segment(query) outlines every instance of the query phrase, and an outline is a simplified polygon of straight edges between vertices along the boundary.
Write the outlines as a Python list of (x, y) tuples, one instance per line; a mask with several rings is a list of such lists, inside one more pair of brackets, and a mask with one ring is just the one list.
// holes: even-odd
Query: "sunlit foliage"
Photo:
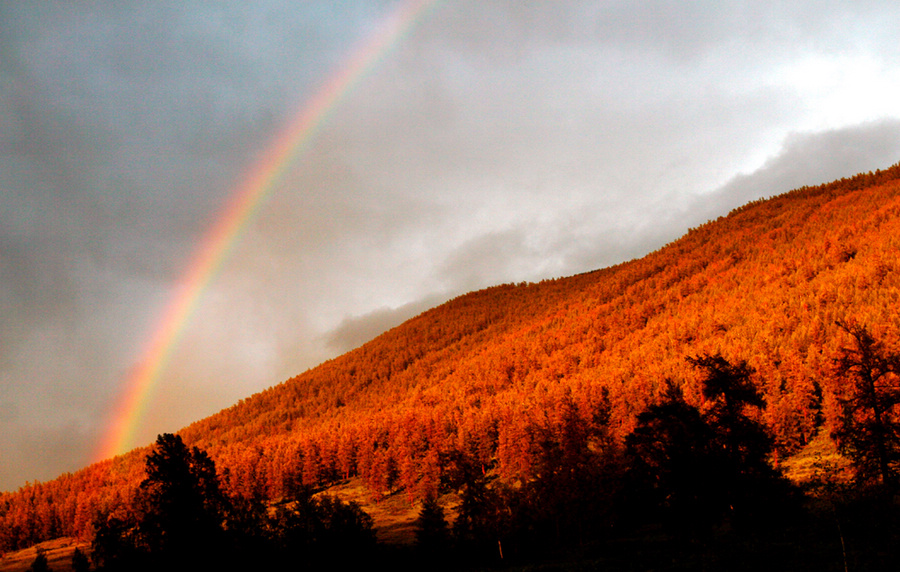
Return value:
[[(638, 426), (640, 413), (667, 400), (667, 379), (679, 380), (684, 405), (727, 417), (727, 410), (716, 411), (716, 397), (704, 394), (703, 376), (684, 356), (716, 356), (755, 371), (751, 384), (765, 404), (748, 414), (771, 433), (776, 458), (792, 454), (820, 432), (839, 429), (849, 379), (834, 368), (848, 337), (836, 323), (849, 320), (870, 326), (870, 333), (888, 347), (900, 347), (896, 308), (900, 300), (900, 166), (754, 202), (688, 232), (684, 237), (638, 260), (594, 272), (533, 284), (508, 284), (461, 296), (381, 335), (365, 345), (181, 430), (185, 444), (206, 450), (221, 472), (220, 487), (227, 496), (276, 502), (303, 489), (359, 476), (375, 498), (401, 490), (412, 500), (432, 498), (440, 491), (453, 459), (463, 456), (471, 466), (504, 486), (540, 487), (545, 480), (577, 480), (578, 474), (548, 474), (545, 459), (569, 455), (568, 440), (587, 440), (591, 454), (607, 455)], [(9, 550), (58, 536), (91, 537), (93, 515), (128, 508), (143, 477), (144, 450), (109, 460), (46, 483), (33, 483), (0, 496), (0, 546)]]

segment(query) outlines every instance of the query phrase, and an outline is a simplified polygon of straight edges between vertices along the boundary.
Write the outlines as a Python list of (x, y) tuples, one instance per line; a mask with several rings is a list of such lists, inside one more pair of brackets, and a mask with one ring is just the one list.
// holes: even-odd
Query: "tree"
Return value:
[[(748, 415), (748, 409), (761, 409), (766, 403), (751, 379), (754, 371), (744, 360), (733, 365), (720, 355), (706, 355), (687, 359), (689, 363), (703, 372), (702, 393), (707, 402), (707, 409), (702, 417), (713, 432), (713, 442), (724, 460), (732, 465), (730, 471), (734, 476), (751, 477), (770, 477), (772, 470), (768, 460), (773, 448), (773, 439), (763, 425)], [(739, 489), (744, 483), (734, 483)]]
[(754, 370), (743, 360), (734, 365), (720, 355), (716, 354), (685, 358), (691, 365), (698, 369), (703, 370), (702, 391), (704, 398), (712, 402), (712, 407), (707, 416), (718, 423), (731, 422), (743, 416), (746, 406), (761, 407), (765, 404), (762, 396), (751, 380)]
[(146, 457), (146, 477), (140, 485), (140, 503), (144, 512), (139, 529), (147, 548), (151, 553), (181, 557), (207, 550), (220, 540), (225, 513), (225, 499), (220, 489), (214, 463), (205, 452), (195, 447), (189, 449), (178, 435), (164, 434), (158, 437), (155, 450)]
[(897, 410), (900, 399), (900, 355), (889, 351), (862, 326), (840, 322), (839, 326), (850, 335), (854, 346), (843, 348), (835, 362), (837, 374), (849, 382), (848, 396), (840, 400), (841, 412), (839, 426), (833, 434), (839, 444), (841, 451), (849, 456), (856, 468), (858, 479), (862, 482), (880, 481), (882, 485), (894, 490), (898, 484), (898, 464), (900, 460), (900, 417)]
[(178, 435), (166, 434), (158, 436), (155, 449), (145, 459), (146, 478), (141, 482), (131, 508), (97, 518), (92, 557), (100, 570), (237, 570), (274, 568), (301, 558), (317, 570), (331, 564), (342, 569), (350, 569), (370, 555), (375, 543), (372, 520), (356, 503), (345, 503), (331, 496), (314, 497), (310, 488), (304, 487), (276, 507), (269, 507), (253, 494), (248, 498), (229, 498), (222, 493), (214, 463), (206, 453), (196, 447), (188, 448)]
[(749, 523), (764, 510), (774, 509), (777, 500), (784, 500), (789, 492), (788, 484), (767, 460), (772, 450), (772, 439), (763, 426), (748, 416), (748, 408), (759, 408), (765, 403), (750, 379), (754, 370), (742, 361), (733, 365), (720, 355), (687, 358), (689, 363), (701, 370), (702, 394), (707, 401), (705, 413), (685, 402), (681, 390), (669, 382), (662, 402), (639, 415), (634, 432), (626, 438), (627, 451), (631, 460), (630, 475), (635, 484), (634, 498), (651, 503), (649, 510), (661, 510), (661, 516), (678, 531), (700, 531), (727, 518), (733, 523)]
[(52, 570), (49, 566), (47, 557), (44, 550), (38, 547), (36, 556), (34, 560), (29, 568), (29, 572), (49, 572)]
[(716, 476), (714, 455), (711, 445), (714, 436), (712, 430), (704, 421), (698, 409), (686, 403), (680, 389), (669, 382), (662, 402), (652, 406), (638, 416), (636, 429), (626, 437), (626, 451), (630, 461), (628, 480), (638, 513), (629, 516), (637, 517), (658, 512), (662, 519), (677, 530), (689, 532), (704, 528), (718, 519), (725, 504)]
[(94, 521), (95, 534), (92, 543), (91, 558), (97, 568), (104, 570), (130, 570), (133, 564), (141, 560), (142, 551), (136, 535), (137, 523), (132, 515), (122, 516), (100, 514)]
[(513, 523), (519, 530), (519, 542), (524, 550), (532, 550), (538, 545), (561, 547), (574, 546), (581, 548), (610, 528), (614, 521), (613, 498), (619, 491), (620, 453), (607, 434), (608, 409), (604, 403), (593, 412), (593, 423), (581, 415), (574, 400), (568, 394), (559, 401), (558, 422), (534, 427), (531, 431), (537, 436), (532, 478), (522, 483), (514, 497), (515, 509)]
[(273, 555), (286, 561), (299, 556), (316, 569), (330, 567), (351, 569), (361, 565), (365, 558), (370, 556), (375, 544), (375, 538), (371, 518), (354, 502), (346, 503), (335, 497), (327, 495), (314, 497), (310, 488), (306, 487), (293, 499), (278, 507), (268, 526), (272, 533)]
[(702, 371), (702, 392), (708, 407), (702, 418), (712, 432), (711, 446), (715, 465), (714, 471), (723, 500), (727, 503), (728, 513), (733, 522), (746, 523), (757, 517), (766, 518), (776, 508), (785, 509), (789, 508), (790, 487), (786, 479), (773, 468), (769, 460), (773, 450), (774, 440), (766, 428), (750, 415), (753, 410), (759, 410), (765, 406), (765, 400), (752, 381), (754, 370), (743, 360), (733, 364), (718, 354), (688, 358), (688, 362)]
[(431, 556), (440, 557), (448, 548), (450, 539), (449, 528), (443, 509), (435, 497), (429, 496), (423, 503), (416, 521), (416, 546), (423, 552)]
[(459, 491), (460, 503), (457, 510), (458, 514), (452, 526), (452, 536), (458, 547), (464, 552), (486, 555), (497, 554), (501, 544), (500, 536), (503, 529), (501, 499), (497, 489), (489, 485), (497, 478), (488, 474), (488, 469), (479, 459), (459, 451), (451, 451), (446, 460), (447, 471), (445, 475), (448, 486)]
[(214, 463), (205, 452), (195, 447), (189, 449), (178, 435), (164, 434), (158, 437), (155, 448), (145, 459), (146, 478), (141, 482), (133, 503), (135, 509), (121, 514), (100, 516), (95, 522), (96, 532), (93, 544), (93, 558), (98, 567), (108, 570), (159, 569), (177, 564), (179, 568), (190, 569), (203, 563), (209, 565), (216, 556), (223, 557), (225, 516), (227, 512), (227, 502), (220, 489)]
[(76, 548), (73, 553), (71, 563), (73, 572), (88, 572), (90, 569), (90, 563), (88, 557), (78, 548)]
[[(316, 497), (317, 507), (317, 514), (321, 521), (322, 534), (319, 540), (320, 547), (323, 553), (332, 555), (328, 559), (337, 562), (352, 561), (349, 557), (362, 558), (374, 547), (376, 538), (374, 532), (372, 519), (355, 501), (345, 502), (335, 496), (324, 494)], [(352, 547), (351, 554), (339, 554), (344, 547)]]

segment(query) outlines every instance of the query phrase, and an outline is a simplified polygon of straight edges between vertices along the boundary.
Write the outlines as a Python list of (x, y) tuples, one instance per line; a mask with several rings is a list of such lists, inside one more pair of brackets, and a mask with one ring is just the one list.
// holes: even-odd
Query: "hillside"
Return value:
[[(323, 486), (358, 474), (374, 497), (402, 489), (414, 500), (436, 491), (449, 452), (463, 451), (506, 480), (528, 479), (541, 433), (554, 430), (572, 405), (586, 421), (608, 404), (610, 436), (619, 440), (633, 429), (637, 414), (656, 401), (667, 378), (681, 385), (689, 402), (701, 405), (697, 375), (684, 357), (718, 353), (730, 360), (748, 360), (767, 402), (761, 419), (774, 433), (780, 457), (790, 455), (836, 421), (836, 400), (843, 388), (833, 372), (833, 358), (849, 340), (835, 324), (839, 319), (863, 324), (889, 347), (900, 347), (900, 326), (896, 314), (900, 293), (900, 166), (756, 201), (690, 231), (680, 239), (643, 258), (605, 269), (535, 284), (504, 285), (461, 296), (404, 323), (360, 347), (181, 430), (185, 442), (206, 449), (224, 474), (224, 486), (232, 493), (278, 499), (301, 483)], [(11, 549), (58, 536), (85, 536), (93, 513), (123, 504), (142, 475), (142, 449), (43, 484), (34, 484), (0, 496), (0, 546)]]

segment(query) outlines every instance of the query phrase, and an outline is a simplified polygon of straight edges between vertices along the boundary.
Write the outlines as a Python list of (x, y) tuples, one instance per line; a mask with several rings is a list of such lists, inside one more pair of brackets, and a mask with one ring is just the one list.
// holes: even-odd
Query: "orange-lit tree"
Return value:
[(890, 488), (896, 488), (898, 484), (898, 465), (900, 461), (900, 370), (900, 355), (889, 351), (861, 325), (843, 323), (839, 326), (853, 338), (853, 347), (844, 347), (835, 362), (838, 374), (849, 382), (849, 395), (841, 400), (841, 422), (835, 434), (843, 452), (852, 459), (857, 471), (858, 479), (862, 481), (877, 481)]

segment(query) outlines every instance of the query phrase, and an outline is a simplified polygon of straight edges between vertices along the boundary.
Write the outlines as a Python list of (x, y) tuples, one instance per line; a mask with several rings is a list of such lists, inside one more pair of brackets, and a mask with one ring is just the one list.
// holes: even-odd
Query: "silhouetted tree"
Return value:
[(702, 392), (708, 408), (702, 417), (713, 433), (711, 444), (713, 450), (717, 483), (728, 506), (728, 515), (740, 525), (768, 514), (777, 507), (786, 508), (790, 503), (785, 502), (790, 495), (788, 482), (771, 466), (770, 459), (775, 441), (764, 425), (750, 416), (751, 411), (765, 407), (765, 400), (752, 381), (753, 369), (743, 359), (734, 365), (720, 355), (705, 355), (687, 360), (702, 372)]
[(416, 544), (420, 551), (438, 558), (448, 549), (450, 536), (448, 523), (443, 509), (435, 497), (428, 497), (423, 503), (416, 521)]
[(691, 533), (708, 526), (719, 518), (725, 504), (715, 470), (716, 460), (711, 444), (714, 438), (712, 430), (703, 420), (698, 409), (686, 403), (681, 390), (670, 383), (665, 391), (663, 401), (650, 407), (638, 416), (636, 429), (626, 438), (626, 451), (630, 461), (628, 480), (637, 513), (628, 516), (640, 518), (642, 514), (660, 512), (660, 517), (678, 530)]
[(488, 473), (489, 467), (469, 455), (458, 451), (449, 455), (446, 463), (447, 471), (445, 476), (450, 487), (459, 491), (460, 501), (457, 517), (452, 526), (452, 535), (459, 548), (466, 552), (482, 555), (499, 554), (500, 550), (501, 518), (500, 496), (497, 490), (488, 485), (496, 478)]
[(262, 568), (281, 568), (288, 563), (295, 565), (298, 560), (317, 569), (329, 566), (345, 569), (354, 567), (371, 554), (375, 541), (371, 518), (355, 503), (346, 503), (327, 495), (315, 497), (309, 487), (301, 487), (293, 498), (284, 501), (273, 511), (258, 497), (230, 499), (221, 492), (214, 463), (205, 452), (195, 447), (188, 448), (178, 435), (159, 435), (155, 449), (146, 457), (146, 475), (133, 502), (134, 509), (121, 515), (100, 517), (95, 521), (96, 534), (93, 544), (93, 557), (101, 570), (242, 570)]
[(49, 566), (47, 557), (44, 550), (40, 548), (37, 549), (37, 554), (34, 560), (28, 570), (31, 572), (49, 572), (52, 570)]
[(898, 486), (898, 464), (900, 460), (900, 419), (897, 408), (900, 403), (900, 355), (887, 350), (881, 342), (874, 339), (864, 326), (840, 322), (839, 326), (853, 338), (853, 347), (844, 347), (835, 362), (837, 374), (849, 381), (849, 396), (840, 401), (841, 409), (840, 425), (834, 433), (842, 452), (850, 457), (857, 471), (858, 479), (863, 482), (878, 480), (890, 489)]
[(264, 555), (272, 550), (273, 521), (268, 512), (268, 505), (259, 498), (251, 498), (235, 497), (229, 499), (227, 516), (224, 536), (232, 559), (236, 563), (246, 559), (247, 563), (246, 569), (252, 568), (251, 564), (259, 564), (260, 555)]
[(73, 553), (71, 563), (73, 572), (88, 572), (90, 569), (90, 563), (88, 557), (78, 548), (76, 548)]
[(344, 502), (333, 496), (325, 495), (314, 497), (310, 488), (303, 488), (294, 499), (279, 506), (268, 525), (272, 532), (273, 548), (276, 557), (284, 561), (301, 557), (308, 563), (323, 567), (330, 566), (349, 568), (361, 563), (370, 555), (376, 543), (371, 518), (354, 502)]
[(91, 558), (95, 566), (99, 569), (111, 571), (130, 570), (141, 558), (142, 548), (137, 537), (137, 522), (132, 515), (123, 516), (99, 514), (94, 520), (95, 535), (92, 544)]
[(702, 393), (707, 402), (706, 413), (686, 403), (680, 390), (670, 383), (660, 404), (651, 407), (639, 416), (636, 429), (625, 441), (631, 461), (631, 474), (638, 487), (650, 492), (648, 497), (675, 526), (690, 524), (699, 531), (728, 517), (733, 523), (746, 524), (755, 521), (756, 517), (774, 509), (777, 500), (784, 500), (790, 495), (787, 483), (768, 461), (772, 448), (772, 439), (763, 426), (748, 415), (748, 409), (760, 407), (765, 403), (750, 379), (753, 371), (744, 361), (733, 365), (720, 355), (688, 358), (689, 363), (701, 370)]
[(152, 554), (163, 557), (183, 559), (208, 558), (214, 546), (222, 544), (222, 526), (225, 516), (225, 500), (220, 490), (214, 462), (198, 447), (188, 448), (179, 435), (163, 434), (158, 437), (155, 450), (146, 457), (146, 478), (141, 482), (138, 501), (143, 513), (138, 528), (146, 549)]
[(749, 406), (759, 408), (765, 405), (762, 395), (750, 380), (754, 370), (743, 360), (733, 365), (719, 354), (685, 358), (691, 365), (703, 371), (702, 388), (703, 397), (712, 402), (712, 407), (707, 414), (708, 419), (723, 428), (733, 424), (745, 417), (745, 409)]
[(96, 523), (96, 533), (93, 545), (93, 556), (96, 563), (104, 569), (149, 569), (170, 566), (176, 563), (183, 568), (214, 563), (217, 557), (223, 557), (224, 538), (223, 527), (227, 506), (226, 500), (219, 488), (215, 465), (205, 452), (195, 447), (189, 449), (178, 435), (164, 434), (158, 437), (155, 448), (145, 459), (146, 478), (142, 481), (133, 503), (135, 511), (123, 517), (101, 517)]
[(581, 547), (599, 537), (602, 530), (608, 530), (614, 519), (614, 497), (620, 491), (620, 454), (607, 435), (608, 408), (605, 404), (594, 411), (591, 421), (581, 415), (574, 401), (568, 395), (560, 403), (560, 417), (557, 425), (536, 428), (538, 453), (534, 466), (534, 478), (522, 484), (518, 492), (513, 489), (514, 525), (520, 534), (519, 545), (524, 552), (533, 551), (538, 547), (544, 548)]
[[(362, 510), (357, 502), (345, 502), (333, 495), (322, 495), (316, 498), (318, 508), (317, 513), (322, 523), (322, 533), (319, 540), (323, 553), (332, 555), (330, 559), (344, 562), (356, 560), (363, 557), (374, 548), (375, 540), (372, 518)], [(347, 547), (353, 548), (348, 552)]]

